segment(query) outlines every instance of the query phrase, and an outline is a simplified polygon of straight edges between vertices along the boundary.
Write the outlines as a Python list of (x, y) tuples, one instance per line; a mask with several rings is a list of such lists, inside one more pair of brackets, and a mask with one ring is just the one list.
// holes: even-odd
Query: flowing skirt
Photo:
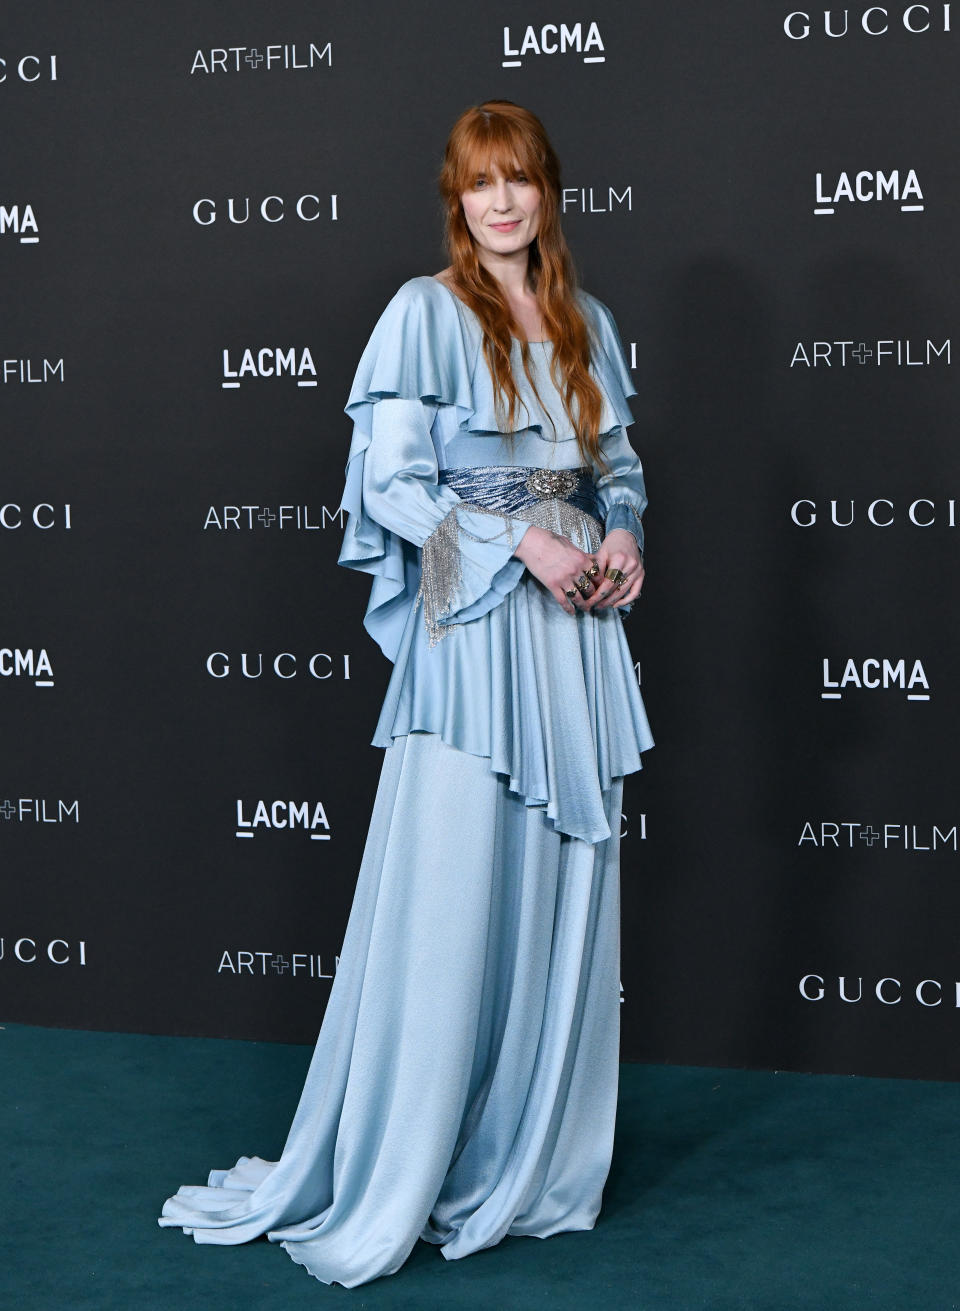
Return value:
[(439, 1246), (445, 1258), (456, 1259), (495, 1244), (506, 1234), (541, 1236), (594, 1227), (611, 1161), (617, 1094), (619, 1046), (619, 842), (622, 777), (602, 792), (611, 837), (593, 844), (557, 831), (542, 806), (531, 806), (482, 758), (457, 750), (431, 732), (400, 736), (387, 748), (342, 953), (301, 1099), (279, 1162), (243, 1156), (233, 1169), (211, 1172), (207, 1186), (185, 1186), (164, 1204), (160, 1225), (181, 1227), (199, 1243), (237, 1244), (265, 1234), (320, 1281), (352, 1287), (399, 1270), (419, 1237)]

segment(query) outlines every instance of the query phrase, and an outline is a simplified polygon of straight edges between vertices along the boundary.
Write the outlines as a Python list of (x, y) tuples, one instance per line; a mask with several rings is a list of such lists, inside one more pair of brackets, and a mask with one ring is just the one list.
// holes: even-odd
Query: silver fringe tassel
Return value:
[[(519, 519), (559, 534), (573, 541), (586, 537), (589, 544), (586, 549), (591, 553), (598, 549), (603, 538), (602, 528), (595, 518), (562, 499), (550, 497), (513, 511), (511, 517), (468, 501), (453, 507), (424, 542), (421, 557), (421, 579), (414, 607), (423, 602), (424, 620), (431, 649), (460, 624), (442, 623), (440, 619), (451, 611), (462, 584), (462, 563), (459, 542), (459, 533), (476, 542), (493, 542), (505, 537), (514, 546), (512, 518)], [(504, 525), (502, 531), (486, 538), (473, 534), (459, 523), (457, 513), (460, 508), (500, 519)]]

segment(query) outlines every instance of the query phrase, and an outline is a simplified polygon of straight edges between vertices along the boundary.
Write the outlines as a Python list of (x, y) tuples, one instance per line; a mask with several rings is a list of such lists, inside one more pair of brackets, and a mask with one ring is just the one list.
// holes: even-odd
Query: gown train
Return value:
[(398, 1271), (419, 1237), (437, 1245), (453, 1260), (497, 1243), (505, 1234), (539, 1236), (594, 1227), (612, 1154), (619, 1060), (619, 842), (622, 777), (602, 793), (611, 837), (592, 845), (555, 829), (542, 806), (530, 806), (484, 758), (459, 751), (432, 733), (414, 732), (387, 747), (341, 958), (306, 1083), (279, 1162), (244, 1156), (232, 1170), (211, 1172), (207, 1187), (184, 1187), (164, 1205), (161, 1226), (180, 1226), (200, 1243), (235, 1244), (265, 1233), (320, 1281), (352, 1286)]

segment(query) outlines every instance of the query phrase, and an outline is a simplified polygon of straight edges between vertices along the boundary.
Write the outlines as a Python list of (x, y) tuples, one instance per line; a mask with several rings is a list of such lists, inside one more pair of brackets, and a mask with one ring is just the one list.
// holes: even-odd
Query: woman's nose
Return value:
[(505, 179), (501, 179), (493, 186), (493, 206), (498, 210), (505, 210), (510, 208), (511, 202), (506, 181)]

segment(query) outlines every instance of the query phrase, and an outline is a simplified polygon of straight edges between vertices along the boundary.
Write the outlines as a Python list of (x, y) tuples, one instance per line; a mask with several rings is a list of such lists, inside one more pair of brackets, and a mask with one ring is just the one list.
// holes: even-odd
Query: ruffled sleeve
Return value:
[(518, 583), (525, 567), (512, 553), (530, 524), (523, 520), (469, 510), (450, 487), (438, 485), (438, 466), (430, 429), (439, 405), (455, 405), (461, 422), (473, 414), (471, 379), (474, 364), (451, 295), (432, 278), (416, 278), (404, 285), (383, 312), (361, 359), (346, 408), (354, 423), (341, 507), (348, 515), (339, 563), (374, 576), (364, 624), (389, 659), (395, 659), (411, 605), (421, 602), (432, 642), (438, 640), (447, 625), (471, 621), (495, 607)]
[(592, 364), (605, 399), (605, 419), (601, 420), (602, 449), (610, 471), (598, 476), (595, 482), (606, 533), (622, 528), (633, 533), (642, 554), (644, 547), (642, 517), (647, 501), (642, 464), (629, 442), (625, 430), (634, 420), (627, 398), (637, 394), (628, 368), (617, 328), (610, 310), (600, 300), (581, 292), (581, 298), (589, 318), (593, 339)]

